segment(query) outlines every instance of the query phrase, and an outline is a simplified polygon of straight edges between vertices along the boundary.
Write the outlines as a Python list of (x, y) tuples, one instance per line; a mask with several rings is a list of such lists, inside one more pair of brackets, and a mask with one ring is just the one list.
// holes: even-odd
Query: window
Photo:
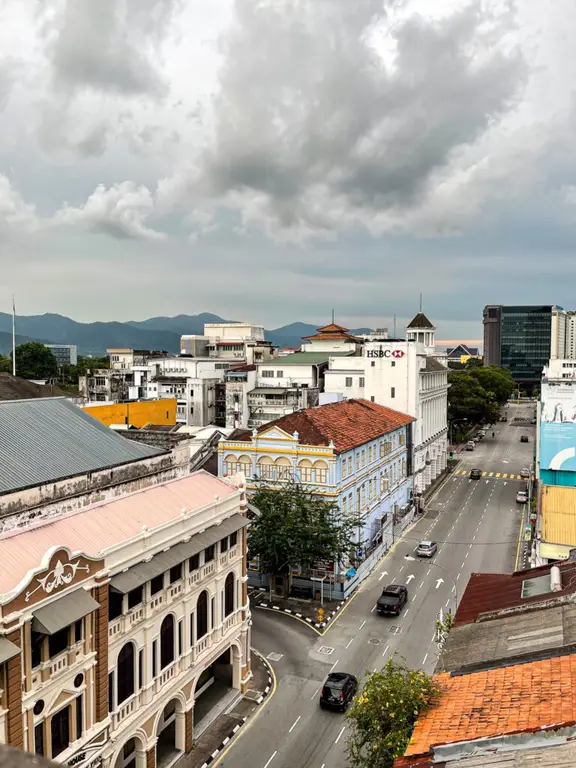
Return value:
[(360, 388), (364, 388), (365, 386), (365, 379), (364, 377), (360, 377), (359, 380), (359, 386)]
[(371, 367), (375, 367), (375, 361), (371, 361)]
[(280, 458), (275, 461), (276, 467), (276, 476), (278, 480), (290, 480), (291, 474), (291, 466), (289, 460), (286, 458)]
[(74, 642), (77, 643), (81, 642), (83, 638), (83, 619), (80, 619), (75, 622), (74, 627)]
[(312, 482), (312, 464), (310, 460), (305, 459), (300, 462), (298, 466), (300, 474), (300, 481), (304, 483), (308, 483)]
[(36, 632), (32, 631), (31, 636), (32, 654), (32, 668), (36, 667), (40, 665), (42, 661), (42, 651), (44, 640), (44, 635)]
[(155, 679), (157, 675), (157, 640), (154, 640), (152, 644), (152, 675)]
[(366, 463), (365, 449), (362, 449), (361, 454), (361, 467), (364, 467)]
[(229, 538), (230, 548), (234, 548), (237, 544), (238, 534), (237, 532), (232, 532), (234, 533), (231, 533)]
[(401, 446), (405, 445), (405, 438), (406, 440), (405, 433), (403, 432), (401, 433), (400, 433), (398, 437), (399, 441), (399, 445)]
[(164, 619), (161, 626), (160, 635), (160, 659), (161, 669), (163, 669), (174, 661), (175, 654), (174, 651), (174, 617), (169, 613)]
[(371, 402), (375, 402), (375, 397), (373, 396), (371, 396), (370, 400)]
[(353, 380), (352, 377), (346, 377), (345, 380), (345, 387), (347, 388), (351, 388), (353, 384)]
[(224, 537), (220, 542), (220, 553), (225, 553), (228, 549), (228, 537)]
[(79, 695), (75, 701), (76, 730), (76, 739), (81, 738), (83, 731), (83, 696)]
[(138, 656), (138, 683), (140, 690), (144, 685), (144, 649), (140, 649)]
[(361, 506), (365, 506), (366, 502), (366, 486), (364, 482), (361, 487)]
[(44, 721), (35, 726), (34, 730), (35, 750), (34, 750), (36, 754), (44, 756), (45, 755), (44, 736)]
[(178, 655), (181, 656), (183, 652), (183, 620), (178, 621)]
[(275, 479), (275, 468), (274, 463), (272, 459), (268, 457), (261, 457), (258, 461), (258, 472), (259, 476), (263, 479)]
[(348, 511), (347, 497), (345, 495), (342, 500), (342, 513), (345, 517), (347, 515)]
[(351, 493), (349, 493), (348, 498), (348, 508), (350, 513), (352, 513), (354, 511), (353, 500), (353, 494)]
[(208, 594), (205, 590), (199, 595), (196, 607), (196, 639), (199, 640), (207, 634), (208, 630)]
[(108, 676), (108, 711), (112, 713), (114, 706), (113, 707), (114, 692), (114, 672), (110, 672)]
[(132, 609), (143, 602), (143, 586), (135, 588), (128, 593), (128, 608)]
[(342, 464), (342, 477), (344, 480), (347, 476), (347, 464), (346, 459), (343, 459)]
[(199, 554), (198, 554), (191, 556), (189, 559), (189, 571), (191, 572), (195, 571), (199, 568), (200, 562), (200, 558)]
[(224, 470), (226, 474), (231, 475), (235, 474), (237, 470), (237, 461), (235, 456), (231, 455), (226, 455), (224, 462)]
[(48, 637), (48, 644), (49, 658), (52, 658), (66, 650), (69, 646), (69, 632), (70, 628), (67, 627)]
[(215, 545), (211, 545), (205, 549), (204, 552), (204, 563), (208, 563), (214, 560), (215, 554)]
[(276, 375), (277, 378), (283, 378), (284, 375), (282, 370), (277, 370)]
[(266, 370), (266, 369), (262, 371), (262, 377), (265, 378), (273, 378), (274, 376), (274, 371), (272, 370)]
[(182, 563), (172, 567), (169, 572), (169, 579), (170, 579), (169, 583), (172, 584), (181, 579), (182, 577)]
[(160, 575), (153, 578), (150, 583), (150, 587), (151, 595), (155, 594), (162, 590), (164, 586), (164, 574), (160, 574)]
[(391, 387), (391, 398), (395, 398), (395, 387)]
[(317, 461), (314, 465), (316, 483), (321, 484), (325, 484), (327, 480), (327, 476), (328, 468), (327, 464), (323, 461)]
[(406, 477), (406, 460), (404, 459), (402, 459), (401, 468), (401, 475), (402, 477)]
[(397, 362), (393, 360), (392, 362), (391, 360), (391, 367), (395, 367), (396, 363)]
[(124, 645), (119, 654), (117, 665), (117, 706), (135, 693), (135, 656), (133, 643), (129, 642)]
[(238, 470), (248, 477), (252, 476), (252, 461), (250, 457), (246, 455), (243, 455), (238, 458), (237, 466)]
[(352, 456), (349, 456), (348, 459), (348, 475), (351, 475), (353, 471), (352, 460)]
[(194, 612), (191, 612), (190, 617), (190, 644), (191, 648), (194, 644), (195, 640), (194, 632), (195, 626), (195, 617)]
[(224, 615), (229, 616), (233, 612), (234, 608), (234, 602), (235, 582), (234, 573), (230, 572), (226, 578), (224, 592)]
[(70, 705), (69, 705), (52, 716), (51, 723), (52, 758), (56, 757), (68, 747), (70, 743)]

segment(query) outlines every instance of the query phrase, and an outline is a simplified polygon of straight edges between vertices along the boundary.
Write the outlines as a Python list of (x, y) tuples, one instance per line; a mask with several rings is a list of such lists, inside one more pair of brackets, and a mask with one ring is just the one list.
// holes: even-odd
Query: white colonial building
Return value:
[(243, 488), (201, 471), (133, 494), (47, 519), (0, 538), (0, 741), (74, 767), (152, 768), (169, 766), (191, 748), (215, 706), (230, 706), (251, 677), (249, 613), (246, 579), (246, 502)]
[(414, 427), (414, 489), (417, 494), (423, 492), (445, 468), (447, 461), (447, 411), (448, 369), (435, 351), (435, 328), (423, 314), (419, 313), (408, 326), (405, 340), (396, 340), (374, 335), (367, 337), (359, 351), (360, 356), (348, 356), (331, 359), (329, 368), (324, 374), (325, 392), (348, 398), (362, 398), (408, 414), (416, 419)]

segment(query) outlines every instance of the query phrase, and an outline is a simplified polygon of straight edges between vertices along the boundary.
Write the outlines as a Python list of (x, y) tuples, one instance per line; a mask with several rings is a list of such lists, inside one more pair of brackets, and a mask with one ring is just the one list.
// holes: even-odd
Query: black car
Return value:
[(320, 695), (320, 708), (336, 709), (343, 712), (346, 710), (352, 701), (358, 689), (358, 681), (356, 677), (348, 673), (342, 673), (334, 672), (329, 674), (325, 682)]
[(520, 440), (520, 442), (524, 443), (528, 443), (529, 441), (529, 437), (526, 435), (521, 435)]
[(482, 475), (482, 471), (481, 470), (477, 468), (473, 468), (470, 472), (469, 474), (469, 478), (472, 479), (481, 479)]
[(376, 607), (378, 614), (383, 615), (387, 615), (398, 616), (408, 599), (408, 591), (405, 586), (397, 585), (390, 585), (384, 588), (377, 602)]

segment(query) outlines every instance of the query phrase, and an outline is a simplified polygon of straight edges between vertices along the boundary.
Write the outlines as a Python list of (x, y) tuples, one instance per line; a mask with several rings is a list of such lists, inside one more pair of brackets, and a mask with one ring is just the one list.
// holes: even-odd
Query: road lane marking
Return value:
[(460, 573), (458, 573), (458, 575), (456, 577), (457, 581), (460, 577)]
[(371, 610), (371, 612), (374, 612), (375, 608), (376, 610), (377, 605), (375, 604)]
[[(345, 730), (345, 725), (341, 730), (336, 739), (334, 743), (337, 744), (342, 736)], [(266, 767), (267, 766), (263, 767), (266, 768)]]
[(426, 653), (423, 660), (422, 665), (422, 667), (425, 663), (427, 659), (428, 655), (428, 653)]
[(353, 642), (354, 640), (354, 638), (350, 639), (350, 640), (346, 646), (346, 649), (348, 649)]
[[(448, 600), (446, 602), (445, 607), (449, 607), (448, 606), (450, 602), (450, 598), (448, 598)], [(435, 636), (436, 635), (433, 635), (433, 640)]]
[(298, 716), (298, 717), (293, 724), (289, 730), (289, 733), (291, 733), (298, 723), (301, 718), (301, 716)]
[(405, 613), (404, 616), (407, 616), (410, 609), (408, 608)]
[(428, 576), (431, 572), (431, 568), (429, 568), (426, 575)]
[(388, 644), (382, 654), (382, 656), (385, 656), (389, 649), (389, 645)]
[(424, 580), (423, 580), (420, 585), (419, 588), (422, 588), (424, 586), (425, 582)]
[(358, 629), (361, 630), (364, 626), (366, 624), (366, 620), (364, 620), (361, 624)]
[(269, 759), (264, 766), (264, 768), (268, 768), (268, 767), (274, 758), (277, 755), (277, 751), (275, 751)]
[(332, 666), (330, 670), (331, 671), (335, 668), (338, 663), (338, 660), (336, 660)]
[(311, 700), (315, 699), (318, 693), (320, 692), (321, 688), (318, 688), (310, 698), (310, 700)]

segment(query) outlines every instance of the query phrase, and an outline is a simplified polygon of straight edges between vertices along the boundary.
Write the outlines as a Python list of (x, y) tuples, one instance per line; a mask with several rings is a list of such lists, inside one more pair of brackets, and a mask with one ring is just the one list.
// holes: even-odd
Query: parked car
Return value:
[(421, 542), (420, 542), (416, 550), (417, 556), (422, 557), (432, 557), (437, 551), (437, 546), (436, 542), (426, 540)]
[(323, 686), (320, 697), (320, 708), (336, 709), (343, 712), (348, 708), (357, 692), (358, 688), (358, 680), (353, 674), (334, 672), (329, 674)]
[(530, 469), (526, 467), (523, 467), (520, 472), (520, 474), (521, 478), (525, 479), (529, 479), (530, 477)]
[(507, 416), (502, 416), (504, 417), (501, 417), (500, 421), (503, 422), (507, 422), (508, 420)]
[(482, 471), (481, 470), (477, 468), (473, 468), (470, 472), (469, 477), (471, 479), (481, 479), (482, 475)]
[(475, 448), (475, 444), (473, 441), (469, 441), (466, 443), (465, 450), (468, 451), (473, 451)]
[(405, 586), (392, 584), (384, 588), (377, 602), (377, 612), (381, 615), (389, 615), (398, 616), (408, 599), (408, 591)]
[(527, 491), (523, 490), (519, 490), (516, 495), (516, 501), (519, 503), (527, 503), (528, 499), (528, 495)]
[(521, 435), (520, 440), (520, 442), (524, 443), (528, 443), (529, 442), (529, 438), (528, 435)]

